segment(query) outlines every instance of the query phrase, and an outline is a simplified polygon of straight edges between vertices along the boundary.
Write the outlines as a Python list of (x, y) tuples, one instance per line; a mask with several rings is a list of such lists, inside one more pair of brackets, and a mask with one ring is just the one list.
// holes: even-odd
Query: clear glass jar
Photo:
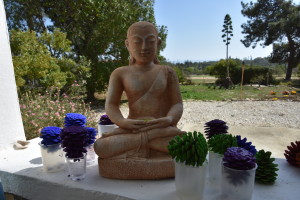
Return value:
[(202, 200), (203, 198), (204, 193), (205, 189), (206, 169), (207, 165), (207, 161), (205, 161), (202, 166), (196, 167), (188, 166), (183, 163), (179, 163), (175, 162), (175, 180), (176, 192), (180, 199), (185, 200)]
[(94, 144), (92, 144), (86, 147), (87, 153), (86, 159), (87, 165), (91, 165), (95, 164), (96, 157), (94, 149)]
[(72, 180), (77, 181), (81, 180), (85, 178), (86, 170), (86, 157), (87, 153), (86, 155), (85, 153), (83, 157), (75, 158), (70, 158), (66, 157), (67, 164), (69, 172), (69, 175)]
[(116, 128), (118, 128), (118, 126), (114, 124), (108, 125), (104, 125), (98, 124), (98, 133), (100, 138), (104, 132), (105, 133), (110, 132)]
[(222, 198), (224, 199), (237, 200), (251, 200), (253, 192), (255, 179), (255, 173), (257, 168), (257, 164), (253, 169), (247, 170), (238, 170), (230, 168), (227, 167), (222, 164)]
[(221, 190), (222, 169), (222, 163), (223, 155), (210, 151), (209, 154), (209, 162), (208, 166), (209, 170), (209, 176), (210, 188), (211, 192), (215, 193), (219, 193)]
[(65, 169), (65, 160), (64, 153), (60, 144), (61, 143), (50, 145), (44, 145), (40, 143), (39, 143), (41, 151), (42, 159), (43, 166), (45, 171), (50, 173), (55, 172), (61, 171)]

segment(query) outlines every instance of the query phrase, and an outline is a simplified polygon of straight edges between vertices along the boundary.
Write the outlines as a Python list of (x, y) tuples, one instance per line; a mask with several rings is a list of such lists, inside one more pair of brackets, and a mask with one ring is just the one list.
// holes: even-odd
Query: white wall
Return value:
[(6, 148), (10, 146), (17, 140), (25, 140), (25, 136), (23, 126), (19, 105), (15, 79), (13, 66), (8, 33), (6, 21), (6, 17), (3, 0), (0, 0), (0, 150)]

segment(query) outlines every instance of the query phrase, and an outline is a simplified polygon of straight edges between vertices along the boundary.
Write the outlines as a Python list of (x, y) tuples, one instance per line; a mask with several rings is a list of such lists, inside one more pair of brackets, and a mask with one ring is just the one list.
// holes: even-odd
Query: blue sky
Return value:
[[(264, 48), (258, 45), (255, 49), (245, 47), (240, 41), (243, 37), (241, 26), (241, 24), (246, 22), (247, 18), (243, 17), (241, 13), (241, 0), (156, 0), (154, 6), (155, 15), (157, 24), (167, 26), (168, 31), (167, 44), (165, 50), (161, 53), (167, 60), (176, 62), (188, 60), (193, 61), (205, 61), (218, 60), (226, 57), (226, 46), (221, 37), (222, 33), (221, 32), (225, 15), (229, 14), (231, 17), (233, 25), (233, 37), (230, 45), (229, 46), (229, 57), (242, 59), (247, 58), (265, 57), (271, 54), (272, 47), (270, 46)], [(299, 4), (300, 0), (293, 0), (294, 3)], [(250, 0), (243, 0), (243, 2), (250, 2)]]

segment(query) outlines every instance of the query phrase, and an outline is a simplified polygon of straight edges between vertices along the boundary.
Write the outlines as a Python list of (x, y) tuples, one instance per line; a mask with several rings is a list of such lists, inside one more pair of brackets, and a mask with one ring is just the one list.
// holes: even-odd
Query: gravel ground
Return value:
[(220, 119), (227, 122), (228, 125), (235, 126), (244, 126), (267, 127), (277, 127), (300, 128), (300, 102), (276, 101), (237, 101), (215, 102), (191, 101), (184, 101), (184, 111), (183, 116), (178, 125), (181, 126), (185, 123), (197, 123), (204, 124), (204, 123), (214, 119)]
[[(300, 102), (282, 101), (214, 101), (210, 102), (202, 101), (184, 101), (184, 110), (183, 115), (180, 121), (179, 120), (178, 128), (182, 128), (185, 123), (199, 124), (203, 125), (204, 123), (214, 119), (220, 119), (227, 122), (228, 126), (243, 126), (266, 127), (281, 127), (296, 128), (300, 129)], [(124, 116), (127, 116), (128, 112), (128, 107), (124, 104), (121, 109)]]

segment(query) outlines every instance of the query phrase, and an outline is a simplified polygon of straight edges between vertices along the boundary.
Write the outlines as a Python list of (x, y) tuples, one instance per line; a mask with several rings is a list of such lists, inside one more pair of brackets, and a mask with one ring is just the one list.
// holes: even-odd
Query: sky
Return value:
[[(154, 9), (156, 21), (157, 25), (163, 25), (167, 26), (168, 34), (167, 36), (166, 47), (161, 53), (168, 61), (177, 62), (182, 62), (187, 60), (192, 61), (210, 61), (224, 59), (226, 58), (226, 46), (221, 37), (225, 14), (229, 14), (231, 17), (234, 35), (229, 46), (229, 56), (233, 58), (246, 59), (269, 56), (272, 51), (272, 46), (268, 46), (264, 48), (259, 45), (254, 49), (251, 47), (247, 48), (239, 41), (245, 37), (242, 33), (241, 25), (247, 21), (247, 18), (242, 15), (241, 12), (242, 8), (241, 3), (242, 0), (155, 0)], [(299, 4), (300, 0), (293, 0), (294, 3)], [(243, 0), (243, 2), (250, 2), (250, 0)]]

